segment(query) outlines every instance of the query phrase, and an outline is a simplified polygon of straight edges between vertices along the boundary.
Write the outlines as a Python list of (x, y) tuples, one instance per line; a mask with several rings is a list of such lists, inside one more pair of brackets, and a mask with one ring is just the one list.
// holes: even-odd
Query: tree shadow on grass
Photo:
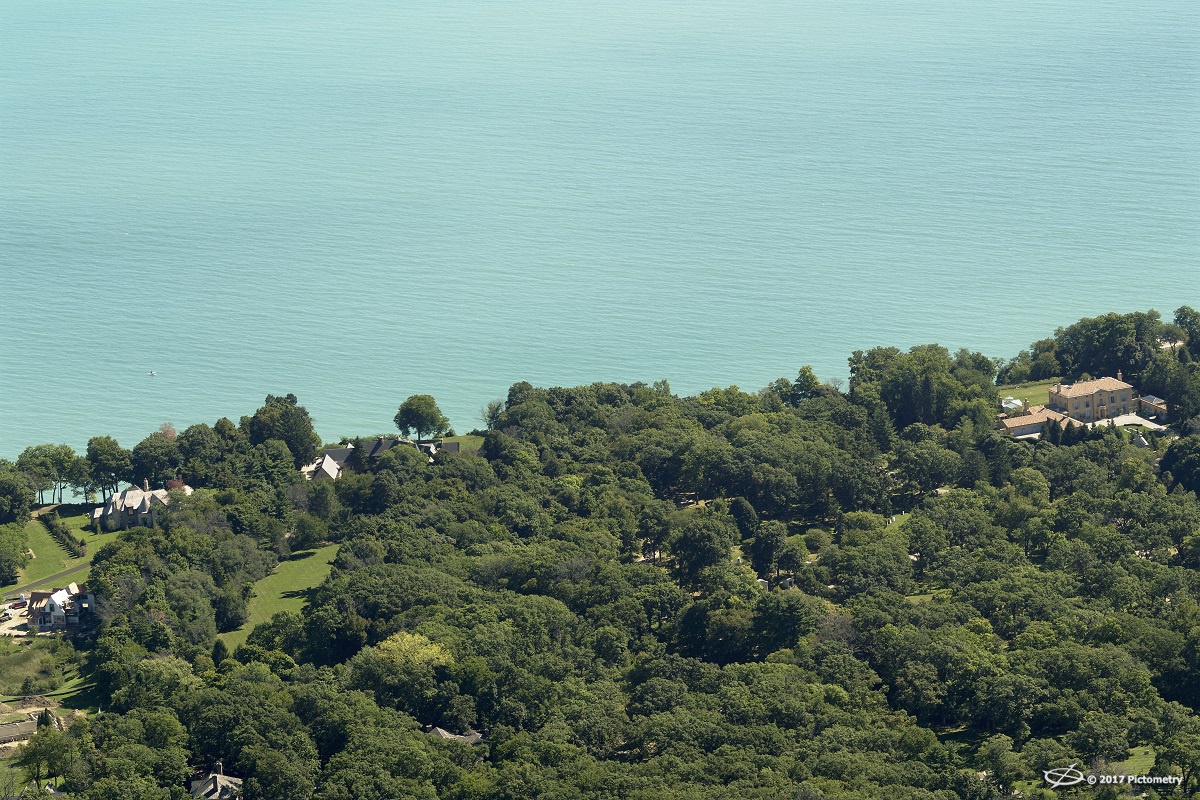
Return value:
[(83, 710), (94, 714), (98, 709), (102, 698), (95, 686), (89, 686), (70, 696), (60, 699), (60, 703), (63, 708), (75, 710)]
[(316, 595), (318, 587), (311, 587), (307, 588), (286, 591), (281, 594), (281, 598), (294, 599), (302, 599), (306, 605), (311, 605)]
[(301, 561), (315, 556), (317, 552), (316, 550), (305, 550), (291, 553), (290, 555), (282, 560), (288, 562)]

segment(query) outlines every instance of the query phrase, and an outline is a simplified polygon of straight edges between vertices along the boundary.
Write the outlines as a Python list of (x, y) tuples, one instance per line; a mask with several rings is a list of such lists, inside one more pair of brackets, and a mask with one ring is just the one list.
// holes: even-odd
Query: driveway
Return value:
[(1124, 414), (1094, 423), (1094, 425), (1102, 425), (1110, 423), (1117, 426), (1134, 425), (1139, 425), (1144, 426), (1150, 430), (1159, 431), (1165, 430), (1166, 426), (1151, 421), (1136, 414)]

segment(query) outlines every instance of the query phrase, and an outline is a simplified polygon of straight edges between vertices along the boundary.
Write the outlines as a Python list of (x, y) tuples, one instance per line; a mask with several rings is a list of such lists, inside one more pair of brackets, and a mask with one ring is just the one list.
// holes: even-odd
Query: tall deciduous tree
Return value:
[(1187, 343), (1194, 349), (1200, 347), (1200, 312), (1186, 305), (1174, 310), (1174, 324), (1183, 330), (1187, 337)]
[(241, 418), (241, 426), (251, 444), (261, 444), (272, 439), (283, 441), (291, 452), (297, 469), (315, 460), (321, 445), (321, 440), (314, 430), (312, 419), (305, 408), (299, 404), (294, 393), (283, 396), (268, 395), (262, 407), (257, 410), (253, 416)]
[(27, 521), (35, 499), (34, 492), (20, 474), (10, 471), (0, 471), (0, 524), (11, 523), (23, 524)]
[(17, 469), (28, 477), (31, 486), (40, 493), (46, 489), (51, 489), (51, 502), (54, 502), (56, 492), (61, 503), (62, 490), (71, 482), (73, 465), (76, 455), (73, 449), (65, 444), (43, 444), (26, 448), (18, 458)]
[(156, 432), (145, 439), (133, 448), (131, 455), (132, 477), (135, 483), (149, 482), (151, 488), (162, 487), (166, 482), (175, 476), (181, 462), (181, 457), (178, 445), (174, 439), (169, 438), (160, 432)]
[(1192, 436), (1173, 441), (1168, 449), (1161, 462), (1161, 468), (1164, 473), (1170, 473), (1175, 483), (1182, 487), (1186, 490), (1200, 492), (1200, 437)]
[(684, 586), (694, 586), (704, 569), (728, 562), (732, 544), (736, 534), (732, 525), (719, 518), (695, 515), (688, 519), (672, 534), (669, 545), (674, 561), (675, 571)]
[(450, 429), (449, 421), (441, 412), (432, 395), (411, 395), (399, 408), (394, 418), (395, 424), (404, 436), (408, 436), (411, 432), (415, 432), (419, 440), (444, 434)]
[(811, 366), (806, 365), (800, 368), (796, 379), (791, 388), (792, 392), (792, 403), (797, 404), (816, 395), (821, 384)]
[(86, 457), (91, 467), (92, 477), (106, 498), (118, 490), (120, 482), (132, 479), (132, 455), (130, 451), (120, 446), (116, 439), (109, 436), (98, 436), (90, 439), (87, 446)]
[(20, 569), (28, 562), (27, 547), (27, 536), (22, 524), (0, 524), (0, 584), (16, 583)]
[(767, 578), (775, 572), (779, 555), (783, 549), (787, 536), (787, 530), (784, 524), (775, 520), (770, 520), (761, 524), (756, 535), (748, 548), (748, 554), (755, 572), (762, 578)]

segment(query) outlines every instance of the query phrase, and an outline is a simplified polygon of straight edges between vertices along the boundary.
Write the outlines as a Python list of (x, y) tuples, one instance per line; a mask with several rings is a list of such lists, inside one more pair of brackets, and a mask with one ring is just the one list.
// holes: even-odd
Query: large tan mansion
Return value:
[(1106, 377), (1073, 384), (1057, 384), (1050, 388), (1046, 407), (1077, 421), (1088, 422), (1105, 419), (1129, 413), (1137, 413), (1139, 409), (1138, 396), (1132, 386), (1122, 380), (1122, 373), (1118, 370), (1116, 378)]
[(1132, 386), (1122, 380), (1122, 374), (1119, 370), (1116, 378), (1107, 377), (1070, 384), (1056, 384), (1048, 390), (1048, 400), (1045, 406), (1029, 406), (1027, 402), (1014, 416), (1003, 415), (998, 421), (1000, 429), (1007, 435), (1017, 437), (1036, 437), (1042, 434), (1047, 423), (1057, 421), (1063, 428), (1075, 425), (1086, 425), (1127, 414), (1136, 414), (1141, 410), (1165, 415), (1165, 402), (1155, 397), (1140, 398)]

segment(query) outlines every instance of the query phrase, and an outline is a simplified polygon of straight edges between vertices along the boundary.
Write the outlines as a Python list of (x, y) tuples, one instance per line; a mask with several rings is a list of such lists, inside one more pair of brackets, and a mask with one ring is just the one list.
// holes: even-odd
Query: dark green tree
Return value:
[(132, 480), (132, 453), (120, 446), (116, 439), (108, 436), (98, 436), (90, 439), (87, 444), (86, 457), (91, 466), (92, 476), (97, 486), (103, 493), (106, 499), (118, 490), (120, 482)]
[(34, 492), (21, 475), (11, 471), (0, 471), (0, 524), (13, 523), (24, 524), (28, 519), (36, 498)]
[(760, 525), (758, 531), (747, 550), (753, 568), (760, 577), (768, 578), (775, 573), (779, 556), (783, 549), (787, 536), (787, 526), (776, 520), (768, 520)]
[(689, 516), (671, 535), (668, 546), (672, 555), (676, 574), (683, 585), (692, 586), (696, 584), (703, 570), (728, 562), (734, 534), (731, 526), (714, 517), (693, 514)]
[(1175, 324), (1186, 333), (1187, 340), (1185, 344), (1193, 348), (1200, 347), (1200, 312), (1186, 305), (1175, 310), (1173, 319)]
[(1189, 491), (1200, 493), (1200, 436), (1190, 436), (1178, 439), (1171, 443), (1161, 461), (1161, 470), (1165, 473), (1169, 473), (1176, 484)]
[(155, 432), (134, 447), (131, 456), (131, 475), (133, 482), (139, 484), (148, 483), (151, 489), (163, 488), (167, 481), (175, 477), (181, 464), (181, 455), (176, 441), (162, 432)]
[(411, 395), (399, 408), (393, 420), (402, 434), (407, 437), (412, 432), (416, 433), (418, 440), (441, 435), (450, 429), (449, 421), (442, 413), (431, 395)]
[(253, 416), (241, 418), (241, 427), (250, 443), (256, 445), (274, 439), (285, 443), (293, 458), (295, 466), (299, 468), (315, 460), (321, 445), (321, 438), (315, 433), (312, 420), (306, 409), (299, 404), (296, 396), (290, 393), (284, 396), (267, 395), (263, 404)]

